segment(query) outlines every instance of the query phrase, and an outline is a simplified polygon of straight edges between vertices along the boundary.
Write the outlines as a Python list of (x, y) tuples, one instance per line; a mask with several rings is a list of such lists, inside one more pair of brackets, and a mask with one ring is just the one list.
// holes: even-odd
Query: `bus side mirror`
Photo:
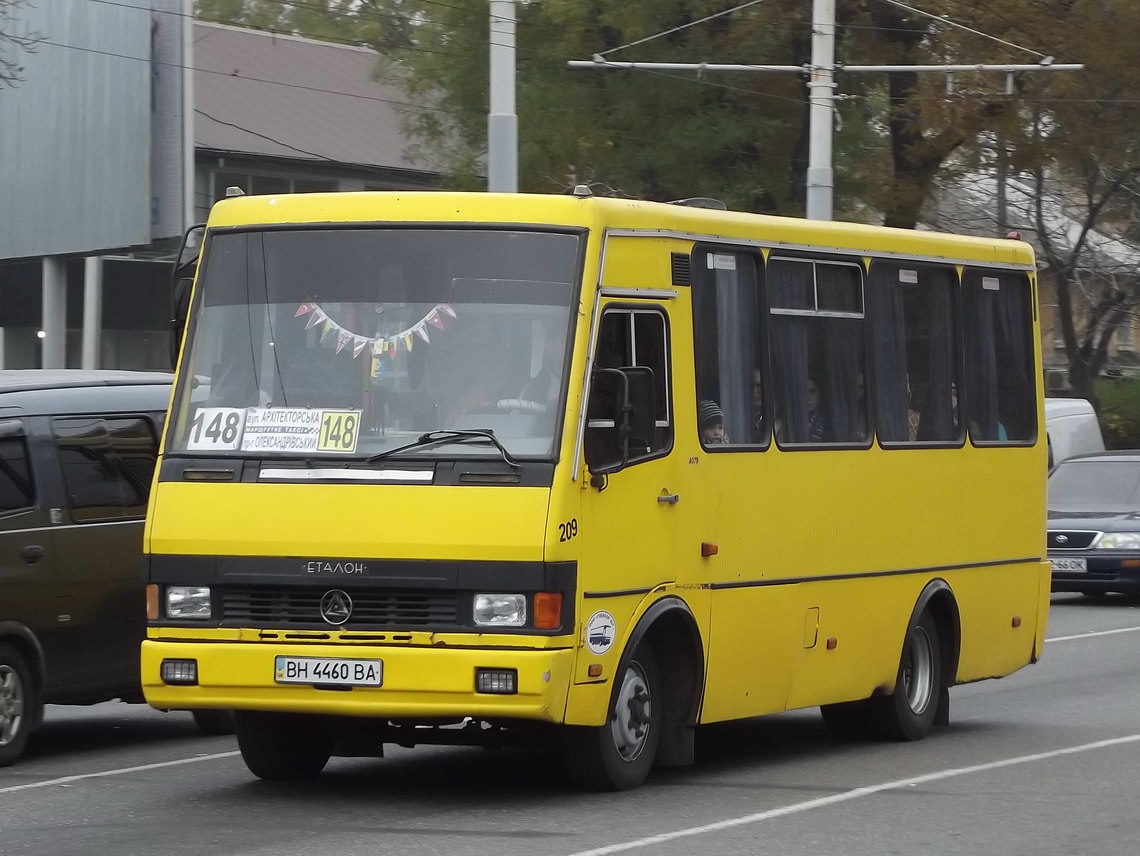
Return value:
[(205, 224), (191, 226), (184, 235), (180, 249), (172, 271), (171, 284), (172, 305), (170, 325), (171, 332), (170, 343), (170, 353), (171, 369), (175, 368), (187, 321), (190, 299), (195, 271), (198, 261)]
[(656, 427), (656, 407), (654, 377), (652, 369), (642, 366), (597, 369), (594, 374), (591, 394), (588, 406), (586, 459), (591, 475), (591, 483), (600, 487), (602, 477), (625, 468), (632, 456), (640, 456), (651, 450)]

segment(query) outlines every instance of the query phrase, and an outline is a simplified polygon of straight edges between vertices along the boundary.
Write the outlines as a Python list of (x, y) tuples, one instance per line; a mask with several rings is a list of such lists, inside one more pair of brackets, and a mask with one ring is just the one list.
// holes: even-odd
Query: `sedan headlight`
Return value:
[(207, 620), (211, 618), (211, 591), (209, 587), (197, 586), (168, 586), (166, 590), (166, 617), (172, 619), (199, 620)]
[(1096, 549), (1113, 550), (1140, 550), (1140, 533), (1124, 532), (1111, 532), (1103, 534), (1096, 544)]
[(521, 594), (476, 594), (474, 600), (474, 622), (477, 626), (506, 627), (520, 627), (526, 624), (526, 596)]

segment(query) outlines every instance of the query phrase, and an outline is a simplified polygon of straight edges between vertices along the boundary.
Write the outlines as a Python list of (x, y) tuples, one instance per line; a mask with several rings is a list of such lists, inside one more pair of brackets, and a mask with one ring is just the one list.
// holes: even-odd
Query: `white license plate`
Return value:
[(280, 683), (357, 685), (364, 686), (381, 686), (383, 677), (383, 662), (378, 659), (353, 659), (276, 656), (275, 661), (275, 682)]
[(1087, 572), (1087, 560), (1084, 558), (1051, 558), (1050, 563), (1054, 572)]

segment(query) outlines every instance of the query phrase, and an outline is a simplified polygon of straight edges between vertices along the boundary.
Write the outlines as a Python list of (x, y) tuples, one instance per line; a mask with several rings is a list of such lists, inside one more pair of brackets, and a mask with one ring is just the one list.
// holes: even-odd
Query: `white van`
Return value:
[(1049, 449), (1049, 469), (1069, 457), (1106, 450), (1096, 414), (1090, 402), (1083, 399), (1045, 398), (1046, 427)]

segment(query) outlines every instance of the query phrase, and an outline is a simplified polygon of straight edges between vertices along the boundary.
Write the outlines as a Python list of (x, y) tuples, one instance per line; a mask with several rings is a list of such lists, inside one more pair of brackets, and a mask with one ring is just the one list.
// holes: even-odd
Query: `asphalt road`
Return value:
[(764, 854), (830, 856), (917, 854), (1124, 856), (1140, 852), (1140, 601), (1055, 595), (1045, 660), (1010, 677), (953, 689), (951, 723), (920, 744), (838, 743), (829, 740), (814, 709), (706, 729), (698, 737), (698, 764), (690, 769), (656, 772), (644, 788), (623, 794), (581, 794), (563, 785), (554, 759), (536, 752), (434, 747), (391, 751), (386, 759), (334, 759), (316, 784), (279, 786), (254, 780), (236, 754), (233, 739), (200, 737), (188, 716), (113, 703), (78, 710), (52, 707), (25, 760), (0, 772), (0, 856), (269, 856), (421, 856), (583, 856), (587, 854)]

